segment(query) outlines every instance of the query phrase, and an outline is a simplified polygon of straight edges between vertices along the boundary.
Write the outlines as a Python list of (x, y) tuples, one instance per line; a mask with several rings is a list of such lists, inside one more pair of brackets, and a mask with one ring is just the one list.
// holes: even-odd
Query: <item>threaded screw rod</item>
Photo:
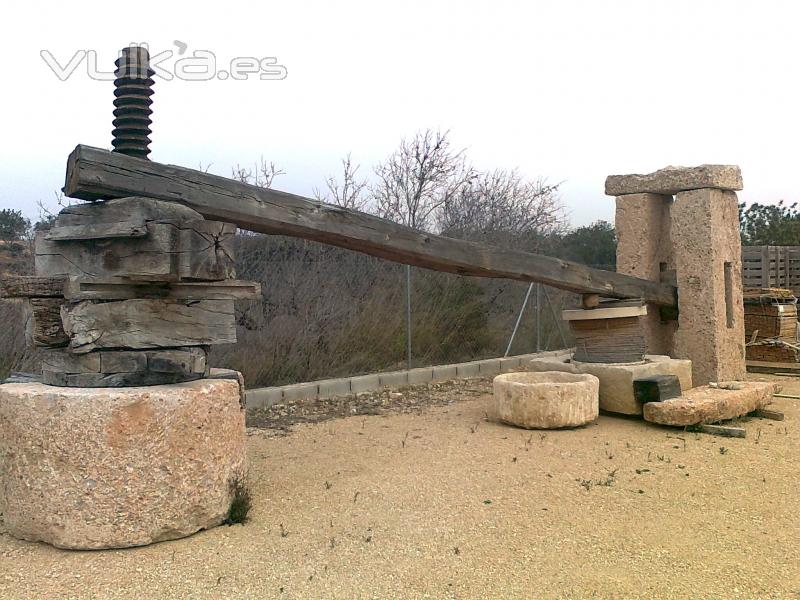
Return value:
[(116, 61), (114, 101), (112, 143), (115, 152), (146, 159), (150, 151), (149, 147), (150, 141), (151, 109), (154, 81), (151, 77), (156, 73), (149, 67), (149, 52), (145, 47), (131, 46), (122, 50), (121, 55)]

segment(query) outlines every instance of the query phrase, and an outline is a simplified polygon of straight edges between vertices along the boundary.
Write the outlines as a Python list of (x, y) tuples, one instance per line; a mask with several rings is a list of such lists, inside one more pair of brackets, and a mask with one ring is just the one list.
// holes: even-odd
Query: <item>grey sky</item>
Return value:
[(289, 70), (286, 80), (156, 81), (152, 159), (191, 167), (211, 165), (210, 171), (229, 176), (231, 165), (252, 163), (264, 155), (288, 173), (276, 181), (277, 188), (308, 195), (339, 167), (339, 158), (350, 151), (365, 173), (404, 137), (426, 127), (449, 129), (455, 146), (465, 148), (477, 168), (518, 167), (524, 175), (563, 182), (562, 193), (575, 225), (613, 216), (613, 200), (602, 195), (604, 178), (609, 173), (648, 172), (670, 164), (733, 163), (741, 165), (746, 187), (740, 198), (767, 202), (800, 199), (795, 167), (800, 130), (796, 68), (798, 8), (793, 2), (400, 2), (230, 2), (153, 3), (137, 14), (132, 5), (103, 2), (34, 2), (5, 4), (1, 41), (4, 71), (2, 159), (0, 163), (0, 207), (18, 208), (36, 218), (38, 200), (54, 206), (54, 191), (62, 185), (66, 157), (77, 142), (109, 148), (114, 84), (89, 79), (85, 60), (66, 82), (59, 81), (39, 55), (48, 49), (63, 65), (78, 50), (96, 50), (100, 68), (110, 71), (118, 49), (131, 42), (148, 42), (152, 53), (173, 49), (175, 39), (189, 44), (187, 51), (212, 50), (221, 69), (235, 57), (274, 57)]

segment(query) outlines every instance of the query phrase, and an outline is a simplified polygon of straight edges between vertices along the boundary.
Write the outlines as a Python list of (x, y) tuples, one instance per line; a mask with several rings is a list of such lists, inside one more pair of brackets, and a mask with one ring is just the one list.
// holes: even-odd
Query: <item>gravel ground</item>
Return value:
[[(220, 527), (182, 540), (121, 551), (65, 552), (40, 544), (23, 543), (0, 533), (0, 598), (761, 598), (800, 598), (800, 514), (797, 478), (800, 401), (777, 399), (773, 407), (786, 413), (785, 422), (743, 419), (747, 439), (721, 438), (648, 425), (639, 420), (602, 416), (596, 424), (579, 429), (542, 432), (517, 429), (486, 421), (488, 382), (475, 382), (368, 397), (368, 414), (326, 419), (360, 411), (353, 403), (329, 402), (308, 410), (288, 406), (251, 417), (251, 423), (274, 423), (275, 428), (248, 430), (254, 509), (246, 526)], [(788, 393), (800, 394), (800, 379), (780, 378)]]

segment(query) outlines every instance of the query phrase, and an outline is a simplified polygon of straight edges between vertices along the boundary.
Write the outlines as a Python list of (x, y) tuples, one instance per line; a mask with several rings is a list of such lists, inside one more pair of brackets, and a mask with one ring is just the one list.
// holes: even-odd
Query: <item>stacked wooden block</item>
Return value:
[(635, 363), (644, 360), (646, 348), (641, 320), (647, 313), (647, 306), (641, 301), (602, 301), (595, 308), (568, 310), (562, 311), (562, 318), (568, 322), (575, 341), (574, 361), (593, 363)]
[(32, 316), (29, 325), (31, 343), (48, 349), (43, 362), (42, 379), (46, 384), (79, 387), (108, 387), (165, 384), (207, 377), (209, 345), (236, 342), (234, 300), (261, 297), (259, 284), (235, 280), (233, 243), (236, 227), (228, 223), (205, 220), (199, 213), (181, 204), (142, 197), (132, 197), (75, 205), (60, 211), (51, 230), (38, 232), (35, 243), (35, 277), (6, 278), (0, 291), (4, 296), (29, 298)]
[(744, 303), (746, 350), (746, 358), (753, 361), (784, 362), (790, 363), (800, 361), (800, 346), (797, 339), (798, 328), (797, 323), (797, 300), (789, 290), (775, 289), (750, 289), (745, 292)]

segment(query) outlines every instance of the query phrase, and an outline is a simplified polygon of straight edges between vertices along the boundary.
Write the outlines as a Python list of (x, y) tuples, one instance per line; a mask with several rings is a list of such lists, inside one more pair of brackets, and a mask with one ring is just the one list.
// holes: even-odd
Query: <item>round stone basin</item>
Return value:
[(593, 375), (551, 371), (545, 372), (520, 372), (503, 374), (494, 378), (493, 386), (496, 418), (506, 423), (529, 429), (550, 429), (580, 426), (595, 420), (599, 414), (599, 379)]

